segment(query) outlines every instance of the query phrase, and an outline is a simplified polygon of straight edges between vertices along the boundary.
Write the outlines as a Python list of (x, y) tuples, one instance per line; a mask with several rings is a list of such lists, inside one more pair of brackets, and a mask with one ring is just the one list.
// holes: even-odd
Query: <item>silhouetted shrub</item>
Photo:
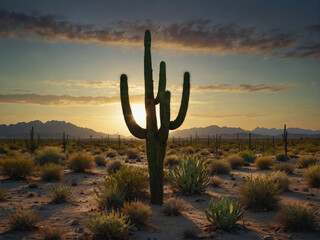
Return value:
[(254, 155), (255, 154), (249, 151), (242, 151), (238, 153), (240, 157), (241, 156), (245, 161), (245, 162), (249, 163), (253, 163), (256, 158), (256, 156)]
[(106, 161), (104, 157), (100, 155), (99, 155), (95, 157), (94, 160), (95, 164), (98, 166), (105, 166), (106, 165)]
[(126, 150), (126, 153), (127, 159), (135, 159), (139, 158), (139, 152), (135, 149), (131, 148), (131, 149)]
[(110, 174), (115, 173), (117, 171), (121, 168), (122, 164), (120, 161), (116, 160), (114, 161), (109, 161), (107, 165), (107, 172)]

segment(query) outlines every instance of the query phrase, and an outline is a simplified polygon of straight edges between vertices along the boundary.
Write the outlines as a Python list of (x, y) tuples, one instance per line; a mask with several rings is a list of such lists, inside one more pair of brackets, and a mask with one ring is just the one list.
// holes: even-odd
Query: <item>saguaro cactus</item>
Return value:
[(33, 125), (30, 131), (30, 138), (29, 140), (25, 139), (26, 146), (28, 150), (29, 150), (31, 154), (33, 154), (35, 150), (39, 147), (40, 141), (40, 137), (38, 134), (38, 139), (36, 140), (34, 136), (34, 128)]
[(62, 139), (62, 143), (64, 154), (66, 151), (66, 149), (68, 141), (68, 135), (69, 134), (65, 135), (65, 132), (63, 132)]
[(287, 140), (288, 134), (286, 128), (286, 123), (284, 126), (283, 140), (284, 144), (285, 156), (285, 158), (288, 159), (287, 154)]
[[(144, 69), (145, 91), (146, 126), (146, 129), (142, 128), (138, 125), (133, 117), (129, 101), (128, 91), (127, 76), (122, 73), (120, 80), (120, 91), (122, 108), (126, 124), (130, 132), (136, 137), (142, 139), (146, 139), (146, 147), (150, 180), (151, 203), (156, 204), (162, 204), (163, 198), (163, 161), (165, 156), (169, 130), (177, 129), (183, 122), (185, 118), (188, 106), (190, 90), (190, 76), (187, 71), (184, 75), (183, 91), (181, 103), (178, 115), (174, 121), (170, 121), (170, 92), (166, 90), (166, 67), (165, 62), (160, 62), (160, 68), (158, 92), (156, 98), (154, 95), (151, 56), (151, 35), (149, 30), (146, 30), (144, 40), (145, 53), (144, 56)], [(160, 129), (157, 125), (156, 108), (156, 104), (160, 104)]]

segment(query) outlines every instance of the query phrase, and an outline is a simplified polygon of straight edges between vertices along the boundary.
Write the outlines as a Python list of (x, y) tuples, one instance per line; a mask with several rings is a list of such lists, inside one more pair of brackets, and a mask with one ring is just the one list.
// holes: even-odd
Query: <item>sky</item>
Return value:
[(113, 1), (55, 0), (12, 0), (8, 1), (0, 0), (0, 124), (12, 124), (20, 122), (60, 120), (106, 133), (130, 135), (123, 118), (120, 100), (120, 75), (124, 73), (128, 75), (130, 101), (137, 122), (145, 128), (143, 62), (143, 39), (145, 29), (151, 30), (153, 74), (156, 95), (160, 62), (165, 60), (167, 68), (167, 88), (171, 93), (171, 120), (175, 118), (180, 106), (184, 71), (190, 72), (191, 80), (190, 100), (187, 116), (180, 129), (213, 125), (235, 127), (251, 130), (257, 127), (282, 128), (285, 123), (289, 126), (320, 131), (320, 1), (271, 0), (265, 1), (209, 0), (143, 1), (117, 0)]

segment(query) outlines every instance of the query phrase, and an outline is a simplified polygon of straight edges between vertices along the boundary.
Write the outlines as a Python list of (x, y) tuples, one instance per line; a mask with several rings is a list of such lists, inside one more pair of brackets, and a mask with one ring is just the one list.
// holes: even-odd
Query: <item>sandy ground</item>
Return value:
[[(153, 213), (149, 228), (144, 230), (133, 229), (130, 233), (131, 238), (144, 240), (162, 239), (167, 240), (182, 239), (184, 231), (192, 229), (198, 233), (200, 239), (223, 239), (227, 240), (246, 239), (320, 239), (320, 232), (285, 232), (281, 230), (275, 218), (276, 211), (262, 212), (256, 212), (245, 209), (244, 218), (238, 222), (238, 230), (231, 233), (223, 232), (209, 232), (205, 213), (211, 197), (228, 196), (237, 198), (239, 196), (237, 184), (241, 182), (243, 177), (251, 174), (256, 175), (265, 172), (255, 170), (252, 165), (239, 170), (233, 170), (231, 175), (218, 175), (224, 181), (220, 187), (208, 187), (206, 192), (200, 195), (186, 196), (173, 192), (168, 184), (164, 185), (165, 200), (171, 197), (179, 197), (187, 203), (182, 215), (172, 217), (163, 215), (162, 206), (151, 205)], [(13, 239), (43, 239), (38, 231), (22, 232), (10, 231), (8, 225), (7, 218), (15, 209), (21, 207), (34, 209), (42, 217), (38, 228), (60, 226), (64, 231), (64, 239), (90, 239), (90, 233), (84, 224), (89, 214), (97, 208), (94, 190), (107, 174), (104, 167), (95, 167), (90, 173), (72, 173), (68, 170), (64, 170), (64, 184), (71, 186), (72, 180), (77, 179), (78, 185), (72, 187), (73, 193), (70, 202), (62, 204), (51, 203), (50, 188), (57, 183), (43, 181), (39, 179), (30, 179), (23, 181), (16, 181), (0, 178), (2, 188), (6, 188), (8, 200), (0, 203), (0, 239), (6, 240)], [(301, 176), (303, 169), (296, 169), (294, 173), (290, 178), (290, 191), (281, 193), (281, 205), (293, 201), (306, 202), (320, 209), (320, 189), (307, 187), (305, 182)], [(29, 181), (39, 181), (39, 188), (28, 188)], [(141, 162), (131, 164), (141, 167), (147, 168), (145, 156)], [(125, 161), (124, 156), (117, 156), (117, 160)]]

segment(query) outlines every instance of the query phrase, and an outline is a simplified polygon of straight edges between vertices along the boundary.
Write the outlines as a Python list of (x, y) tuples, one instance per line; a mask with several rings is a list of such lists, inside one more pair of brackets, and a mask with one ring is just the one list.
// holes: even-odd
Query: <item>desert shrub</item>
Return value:
[(238, 153), (240, 157), (241, 156), (244, 160), (245, 162), (249, 163), (253, 163), (256, 158), (255, 154), (250, 151), (242, 151)]
[(132, 226), (128, 221), (127, 216), (119, 212), (113, 210), (109, 212), (105, 211), (101, 213), (94, 213), (90, 215), (88, 220), (86, 221), (86, 225), (89, 229), (94, 235), (103, 239), (126, 239), (128, 236), (129, 231)]
[(62, 185), (63, 184), (58, 184), (54, 186), (53, 186), (51, 190), (51, 195), (55, 203), (62, 203), (67, 202), (70, 198), (72, 194), (72, 191), (70, 187)]
[(107, 167), (107, 171), (110, 175), (111, 174), (117, 171), (121, 168), (122, 164), (120, 161), (114, 160), (116, 161), (112, 161), (108, 162)]
[(128, 199), (133, 199), (139, 195), (143, 189), (147, 187), (148, 183), (148, 176), (146, 172), (142, 169), (125, 165), (123, 165), (118, 171), (110, 175), (105, 178), (105, 182), (103, 183), (103, 187), (108, 188), (114, 187), (119, 189), (120, 190), (124, 191), (127, 200)]
[(131, 223), (135, 224), (135, 226), (140, 227), (148, 225), (148, 223), (151, 217), (152, 213), (152, 211), (149, 205), (142, 203), (144, 202), (138, 201), (133, 201), (129, 202), (125, 202), (122, 211), (123, 213), (128, 216), (128, 220), (129, 219)]
[(244, 180), (240, 186), (240, 192), (243, 203), (248, 207), (257, 210), (270, 210), (274, 209), (278, 206), (280, 190), (278, 184), (271, 179), (265, 176), (259, 176), (255, 178), (250, 176)]
[(176, 155), (178, 153), (177, 150), (173, 149), (170, 149), (168, 150), (166, 155), (168, 156), (169, 155)]
[(94, 162), (93, 158), (90, 154), (86, 153), (77, 153), (72, 155), (71, 155), (69, 159), (68, 158), (67, 166), (72, 170), (76, 172), (84, 172), (94, 167)]
[(95, 157), (94, 160), (95, 164), (98, 166), (105, 166), (106, 165), (106, 161), (104, 157), (100, 155), (99, 155)]
[(242, 218), (243, 216), (243, 212), (241, 208), (240, 203), (235, 201), (234, 199), (230, 201), (228, 197), (219, 197), (219, 198), (216, 204), (213, 199), (212, 197), (211, 200), (209, 204), (209, 208), (206, 212), (206, 217), (208, 221), (212, 224), (218, 229), (222, 229), (228, 231), (235, 227), (236, 222)]
[(279, 161), (283, 162), (288, 160), (288, 157), (286, 155), (282, 154), (278, 154), (277, 156), (276, 154), (276, 160)]
[(110, 158), (114, 158), (118, 153), (116, 150), (112, 149), (108, 149), (107, 154), (106, 152), (106, 156)]
[(316, 226), (316, 218), (315, 211), (310, 207), (306, 205), (299, 202), (295, 202), (295, 203), (288, 204), (288, 205), (279, 210), (276, 216), (276, 217), (282, 226), (283, 227), (291, 230), (298, 231), (310, 230), (314, 230)]
[(300, 158), (297, 161), (297, 166), (302, 168), (306, 168), (311, 165), (313, 165), (319, 163), (319, 159), (318, 159), (314, 156), (304, 156)]
[(213, 187), (217, 187), (221, 185), (223, 181), (222, 180), (222, 179), (217, 176), (213, 176), (211, 182), (212, 180), (211, 185)]
[(288, 173), (286, 174), (291, 174), (293, 173), (295, 168), (294, 164), (286, 163), (278, 163), (280, 164), (276, 164), (273, 169), (277, 171), (282, 171)]
[(206, 190), (204, 189), (211, 184), (211, 180), (209, 176), (211, 171), (207, 168), (205, 163), (198, 158), (194, 156), (193, 157), (189, 156), (187, 157), (185, 156), (182, 161), (179, 162), (179, 164), (169, 171), (168, 177), (168, 181), (176, 188), (182, 191), (182, 193), (187, 194), (200, 193)]
[(63, 175), (62, 168), (61, 166), (54, 163), (50, 163), (43, 165), (40, 169), (42, 179), (50, 181), (53, 180), (59, 181), (61, 180)]
[(275, 160), (271, 157), (267, 156), (262, 156), (264, 157), (260, 157), (256, 159), (255, 159), (254, 163), (256, 168), (260, 170), (269, 169), (272, 165), (273, 167), (274, 161)]
[(58, 164), (62, 158), (63, 156), (60, 151), (57, 147), (46, 147), (45, 149), (41, 150), (35, 160), (37, 160), (35, 161), (41, 165), (43, 165), (47, 163), (54, 163)]
[(9, 150), (7, 150), (9, 149), (3, 146), (0, 146), (0, 154), (7, 154)]
[(31, 230), (37, 228), (36, 224), (37, 224), (39, 220), (39, 216), (34, 213), (34, 210), (19, 208), (9, 217), (9, 223), (10, 229), (15, 230), (22, 231)]
[(131, 148), (131, 149), (126, 150), (126, 153), (127, 159), (135, 159), (139, 158), (139, 152), (135, 149)]
[(178, 156), (176, 155), (168, 155), (170, 156), (166, 156), (164, 160), (164, 165), (167, 166), (171, 167), (178, 164), (179, 162)]
[(210, 155), (210, 153), (207, 149), (203, 149), (198, 153), (202, 156), (206, 156)]
[(60, 227), (53, 226), (49, 225), (51, 226), (47, 226), (43, 227), (40, 231), (40, 234), (42, 238), (42, 239), (47, 240), (62, 240), (64, 239), (65, 231), (64, 229)]
[(234, 154), (230, 156), (227, 159), (227, 160), (229, 163), (232, 169), (238, 169), (242, 167), (245, 163), (244, 159), (240, 156), (236, 154)]
[(231, 172), (231, 168), (230, 163), (224, 160), (213, 160), (209, 166), (212, 174), (229, 174)]
[(311, 187), (320, 187), (320, 164), (314, 164), (316, 165), (312, 165), (307, 168), (304, 173), (304, 176), (308, 183)]
[(278, 188), (282, 191), (286, 191), (289, 190), (289, 183), (290, 183), (288, 175), (284, 172), (279, 171), (275, 171), (267, 174), (266, 177), (268, 177), (274, 182), (277, 184), (278, 184)]
[(180, 215), (183, 210), (185, 207), (185, 201), (181, 199), (174, 198), (170, 198), (164, 203), (163, 207), (163, 211), (165, 215), (170, 216), (175, 216)]
[(194, 154), (195, 152), (194, 148), (191, 146), (186, 146), (188, 147), (184, 147), (182, 150), (183, 153), (188, 154)]
[(9, 176), (9, 178), (18, 180), (21, 179), (25, 179), (26, 177), (27, 176), (32, 174), (35, 168), (35, 166), (32, 158), (27, 156), (19, 155), (15, 156), (17, 157), (10, 157), (6, 158), (1, 161), (0, 162), (0, 172), (5, 175)]
[(1, 188), (0, 189), (0, 201), (5, 201), (6, 199), (6, 190)]
[(110, 210), (110, 209), (114, 209), (116, 210), (121, 208), (122, 207), (126, 197), (125, 192), (120, 189), (116, 187), (108, 187), (108, 188), (102, 185), (98, 185), (98, 190), (94, 190), (96, 194), (97, 200), (98, 203), (100, 208)]

